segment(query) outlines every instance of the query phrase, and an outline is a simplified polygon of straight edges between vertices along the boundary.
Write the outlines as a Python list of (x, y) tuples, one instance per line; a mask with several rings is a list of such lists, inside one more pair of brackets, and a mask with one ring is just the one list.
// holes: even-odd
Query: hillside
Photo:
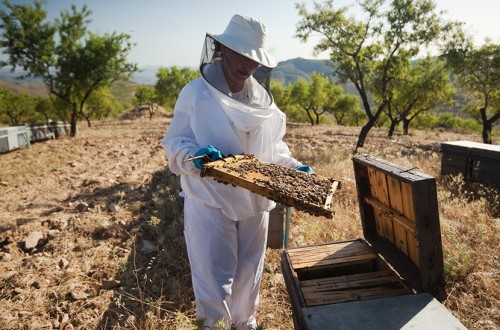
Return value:
[[(310, 80), (312, 72), (319, 72), (327, 75), (331, 75), (333, 71), (332, 66), (328, 64), (327, 60), (320, 59), (316, 60), (312, 59), (296, 58), (279, 62), (277, 66), (272, 73), (272, 80), (276, 81), (286, 86), (300, 79)], [(34, 96), (41, 96), (48, 95), (47, 89), (43, 84), (40, 79), (29, 78), (24, 80), (17, 79), (22, 73), (16, 72), (11, 72), (9, 68), (4, 67), (0, 69), (0, 88), (4, 88), (9, 89), (15, 92), (25, 93)], [(160, 66), (149, 65), (141, 68), (130, 81), (124, 82), (117, 82), (112, 87), (114, 95), (121, 101), (131, 102), (131, 97), (136, 87), (141, 84), (150, 85), (154, 85), (156, 81), (156, 74)], [(458, 95), (455, 100), (460, 104), (454, 107), (444, 107), (437, 112), (448, 111), (458, 114), (463, 106), (463, 96)], [(358, 92), (352, 83), (342, 85), (346, 93), (358, 96)]]
[[(325, 60), (312, 60), (299, 58), (279, 62), (277, 67), (273, 71), (273, 79), (285, 85), (293, 83), (300, 78), (309, 80), (312, 73), (316, 71), (327, 74), (331, 74), (332, 68), (326, 64)], [(34, 96), (44, 96), (48, 95), (48, 90), (40, 79), (31, 78), (20, 80), (17, 78), (23, 74), (19, 71), (13, 72), (8, 68), (0, 68), (0, 88), (5, 88), (19, 93), (23, 93)], [(135, 74), (131, 81), (125, 82), (118, 82), (112, 85), (113, 92), (120, 100), (131, 101), (131, 94), (136, 87), (141, 84), (154, 85), (156, 81), (156, 74), (160, 66), (146, 66), (141, 68), (139, 72)]]
[[(6, 89), (16, 93), (20, 93), (27, 94), (34, 97), (41, 96), (49, 96), (49, 91), (45, 84), (40, 81), (33, 80), (31, 81), (22, 81), (10, 79), (3, 80), (0, 76), (0, 88)], [(121, 102), (125, 102), (132, 103), (132, 99), (133, 93), (139, 84), (135, 82), (131, 81), (117, 81), (112, 84), (111, 89), (114, 96)]]
[(286, 86), (297, 81), (300, 77), (306, 80), (309, 80), (312, 73), (315, 72), (319, 72), (328, 75), (332, 74), (332, 67), (327, 64), (327, 61), (323, 60), (315, 60), (299, 58), (287, 60), (278, 63), (277, 67), (273, 70), (272, 79)]
[(8, 89), (16, 93), (20, 93), (27, 94), (33, 96), (47, 96), (49, 93), (47, 87), (43, 83), (34, 81), (30, 82), (14, 81), (4, 80), (0, 80), (0, 88)]
[[(0, 325), (0, 329), (163, 329), (167, 330), (194, 329), (195, 316), (189, 266), (183, 235), (182, 201), (178, 178), (166, 169), (167, 162), (161, 141), (172, 118), (163, 117), (152, 120), (145, 118), (96, 122), (91, 129), (81, 123), (77, 137), (56, 139), (34, 144), (27, 148), (0, 155)], [(440, 176), (440, 141), (460, 140), (478, 141), (479, 135), (457, 135), (447, 132), (415, 132), (410, 136), (385, 137), (386, 129), (373, 129), (362, 151), (408, 168), (412, 167), (437, 178), (437, 185), (444, 257), (447, 265), (447, 297), (444, 305), (470, 329), (494, 329), (500, 320), (498, 312), (500, 297), (497, 253), (494, 246), (499, 246), (499, 191), (486, 187), (466, 185), (460, 179)], [(291, 209), (290, 247), (318, 244), (363, 237), (351, 151), (356, 141), (359, 127), (315, 126), (288, 124), (285, 140), (294, 156), (313, 167), (318, 174), (342, 180), (342, 186), (334, 204), (335, 218), (330, 220)], [(283, 278), (278, 249), (268, 249), (261, 289), (261, 305), (256, 316), (266, 329), (283, 330), (293, 329), (290, 300)]]

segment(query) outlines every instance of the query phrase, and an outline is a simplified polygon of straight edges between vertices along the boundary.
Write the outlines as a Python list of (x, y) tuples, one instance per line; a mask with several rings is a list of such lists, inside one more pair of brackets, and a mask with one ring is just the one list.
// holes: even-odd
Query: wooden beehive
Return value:
[(269, 223), (268, 230), (267, 247), (273, 249), (280, 249), (283, 247), (284, 239), (284, 233), (285, 215), (286, 213), (284, 205), (278, 204), (274, 209), (269, 212)]
[(498, 186), (500, 187), (500, 146), (468, 141), (453, 141), (441, 143), (441, 150), (442, 154), (441, 161), (441, 174), (462, 175), (466, 181), (474, 182)]
[[(439, 298), (443, 298), (444, 288), (444, 274), (435, 179), (423, 173), (402, 167), (368, 155), (357, 155), (353, 160), (363, 233), (363, 238), (314, 245), (289, 248), (281, 253), (281, 262), (283, 274), (292, 305), (295, 327), (301, 329), (324, 329), (324, 319), (333, 320), (331, 315), (341, 310), (350, 309), (342, 306), (348, 304), (362, 304), (354, 308), (364, 308), (375, 311), (378, 303), (383, 301), (392, 307), (396, 314), (399, 307), (410, 310), (401, 311), (401, 315), (411, 314), (416, 305), (430, 297), (429, 293)], [(444, 310), (432, 308), (431, 314), (436, 313), (457, 324), (461, 324)], [(413, 296), (414, 305), (399, 306), (395, 301), (405, 300), (407, 296)], [(363, 316), (359, 315), (351, 320), (346, 326), (361, 325), (357, 323)], [(370, 328), (371, 321), (367, 320), (366, 328)], [(390, 312), (388, 318), (395, 317)]]
[(316, 215), (332, 218), (334, 213), (332, 207), (334, 195), (340, 185), (339, 181), (314, 174), (310, 174), (276, 164), (257, 160), (251, 155), (236, 155), (220, 160), (204, 164), (201, 175), (211, 177), (220, 182), (244, 188), (286, 206), (292, 207)]

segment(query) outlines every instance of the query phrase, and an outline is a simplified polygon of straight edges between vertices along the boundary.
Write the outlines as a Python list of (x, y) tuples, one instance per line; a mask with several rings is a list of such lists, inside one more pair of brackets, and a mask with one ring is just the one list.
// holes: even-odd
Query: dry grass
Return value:
[[(147, 120), (102, 123), (90, 130), (83, 127), (78, 138), (54, 141), (0, 156), (0, 329), (49, 329), (67, 313), (71, 326), (81, 329), (197, 329), (189, 267), (182, 233), (183, 217), (178, 178), (169, 174), (159, 143), (169, 121), (162, 119), (151, 122)], [(449, 133), (416, 132), (411, 136), (386, 139), (385, 131), (373, 130), (362, 151), (403, 166), (414, 167), (437, 178), (438, 196), (448, 296), (444, 304), (470, 329), (496, 329), (500, 324), (499, 259), (498, 255), (500, 215), (499, 189), (463, 182), (461, 178), (441, 177), (439, 142), (447, 140), (478, 140), (479, 136), (454, 135)], [(351, 157), (359, 129), (325, 126), (312, 128), (304, 125), (290, 125), (286, 139), (294, 156), (314, 168), (317, 173), (341, 180), (343, 184), (334, 206), (336, 214), (332, 221), (293, 210), (289, 246), (294, 246), (362, 237)], [(267, 257), (261, 292), (261, 303), (257, 317), (266, 329), (293, 329), (290, 304), (281, 273), (278, 250), (269, 250)], [(26, 234), (35, 229), (44, 232), (46, 243), (35, 253), (26, 253), (19, 246)], [(76, 212), (74, 207), (83, 201), (94, 205), (85, 212)], [(120, 280), (120, 287), (102, 289), (105, 280)], [(111, 203), (121, 206), (119, 212), (108, 212), (105, 207)], [(54, 237), (47, 233), (58, 225), (66, 224)], [(13, 242), (2, 245), (6, 236)], [(27, 311), (32, 314), (20, 315), (20, 311)], [(61, 264), (64, 258), (70, 265)]]

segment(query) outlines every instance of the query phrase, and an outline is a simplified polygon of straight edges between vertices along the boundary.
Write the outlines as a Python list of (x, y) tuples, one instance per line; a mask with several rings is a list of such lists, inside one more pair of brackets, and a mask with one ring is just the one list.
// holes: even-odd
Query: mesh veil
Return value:
[[(207, 34), (205, 40), (202, 51), (200, 62), (200, 71), (203, 75), (203, 68), (205, 65), (214, 63), (214, 62), (222, 59), (222, 55), (221, 50), (220, 43)], [(264, 87), (267, 92), (271, 95), (270, 89), (270, 85), (272, 70), (273, 69), (260, 65), (256, 71), (254, 72), (253, 77)]]

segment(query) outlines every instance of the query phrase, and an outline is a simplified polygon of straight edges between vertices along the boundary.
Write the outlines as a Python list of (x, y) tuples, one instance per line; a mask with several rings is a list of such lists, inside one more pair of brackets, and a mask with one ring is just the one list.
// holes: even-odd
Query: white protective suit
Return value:
[(184, 229), (192, 275), (198, 317), (206, 319), (205, 326), (211, 326), (220, 319), (230, 320), (242, 329), (255, 327), (255, 313), (258, 305), (260, 284), (266, 247), (269, 212), (275, 206), (274, 202), (244, 189), (219, 183), (211, 178), (200, 176), (200, 172), (192, 162), (182, 162), (187, 158), (194, 155), (201, 148), (212, 145), (221, 151), (223, 155), (252, 154), (259, 160), (278, 163), (288, 167), (296, 167), (302, 164), (290, 156), (290, 151), (282, 139), (285, 133), (285, 115), (278, 109), (265, 89), (252, 77), (246, 80), (244, 90), (231, 95), (222, 72), (220, 61), (203, 67), (203, 77), (194, 80), (185, 86), (180, 94), (174, 109), (174, 116), (163, 142), (171, 171), (181, 176), (181, 184), (185, 200), (184, 209)]

